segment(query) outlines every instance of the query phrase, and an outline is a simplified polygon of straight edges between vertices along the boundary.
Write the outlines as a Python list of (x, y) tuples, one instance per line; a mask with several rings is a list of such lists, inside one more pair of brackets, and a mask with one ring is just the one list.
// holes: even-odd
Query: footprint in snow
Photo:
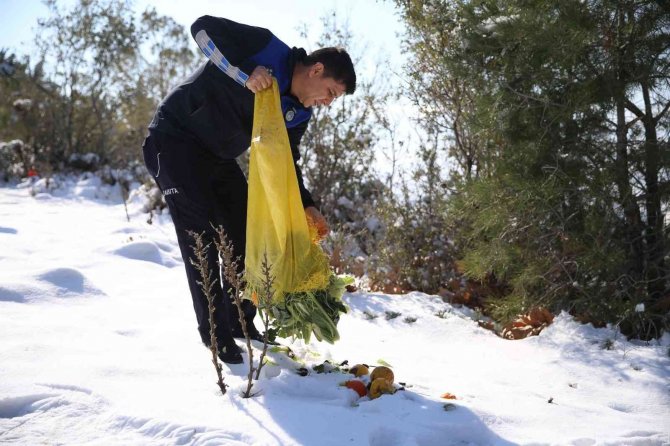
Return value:
[(616, 402), (612, 402), (608, 404), (608, 407), (614, 410), (625, 413), (630, 413), (635, 411), (634, 408), (629, 405)]

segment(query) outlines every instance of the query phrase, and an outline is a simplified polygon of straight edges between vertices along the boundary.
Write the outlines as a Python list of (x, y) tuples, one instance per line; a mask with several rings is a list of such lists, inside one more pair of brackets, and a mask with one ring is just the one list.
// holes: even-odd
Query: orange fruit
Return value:
[(364, 376), (369, 374), (369, 369), (367, 365), (363, 364), (357, 364), (355, 365), (349, 369), (349, 373), (353, 374), (357, 377), (359, 377)]
[(383, 394), (393, 394), (395, 391), (393, 384), (386, 379), (382, 377), (378, 377), (371, 382), (369, 392), (369, 397), (371, 400), (377, 398)]
[(393, 384), (394, 380), (394, 374), (392, 370), (388, 367), (384, 366), (375, 367), (370, 376), (371, 383), (378, 378), (383, 378), (389, 382), (389, 384)]
[(367, 395), (367, 389), (365, 385), (362, 381), (356, 380), (350, 380), (345, 382), (345, 386), (348, 388), (353, 390), (357, 392), (360, 397), (363, 397)]

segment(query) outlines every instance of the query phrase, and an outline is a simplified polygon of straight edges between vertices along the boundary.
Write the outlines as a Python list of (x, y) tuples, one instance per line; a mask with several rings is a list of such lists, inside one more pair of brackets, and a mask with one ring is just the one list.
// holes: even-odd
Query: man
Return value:
[[(200, 334), (205, 346), (211, 344), (207, 299), (197, 283), (201, 278), (190, 262), (193, 242), (186, 231), (204, 232), (205, 243), (213, 242), (215, 235), (212, 226), (223, 226), (233, 244), (235, 255), (244, 258), (246, 227), (247, 182), (235, 159), (249, 148), (254, 114), (254, 93), (270, 87), (274, 76), (277, 80), (281, 96), (281, 103), (294, 160), (300, 159), (298, 145), (307, 127), (314, 106), (328, 106), (337, 97), (355, 92), (356, 76), (349, 54), (340, 48), (324, 48), (307, 55), (303, 49), (290, 48), (265, 29), (241, 24), (226, 19), (205, 16), (198, 19), (191, 27), (193, 37), (209, 60), (163, 99), (149, 127), (149, 135), (143, 145), (144, 162), (163, 193), (174, 223), (192, 297)], [(242, 363), (241, 352), (233, 338), (244, 336), (228, 291), (229, 284), (214, 287), (215, 331), (221, 360), (228, 363)], [(296, 163), (296, 170), (302, 202), (307, 215), (325, 233), (329, 228), (304, 185), (301, 172)], [(253, 322), (256, 311), (250, 301), (244, 301), (245, 322), (252, 339), (262, 339)], [(218, 256), (215, 249), (209, 249), (208, 258), (213, 278), (220, 278)]]

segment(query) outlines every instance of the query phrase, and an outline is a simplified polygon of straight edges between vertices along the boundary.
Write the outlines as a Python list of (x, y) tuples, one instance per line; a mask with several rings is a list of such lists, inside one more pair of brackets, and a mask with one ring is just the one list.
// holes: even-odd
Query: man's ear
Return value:
[(311, 66), (309, 70), (309, 76), (312, 77), (318, 76), (322, 74), (324, 70), (324, 66), (321, 62), (317, 62)]

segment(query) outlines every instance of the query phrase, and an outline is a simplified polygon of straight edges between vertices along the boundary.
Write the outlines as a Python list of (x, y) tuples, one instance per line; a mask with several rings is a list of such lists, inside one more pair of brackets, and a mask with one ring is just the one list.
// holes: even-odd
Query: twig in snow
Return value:
[(223, 382), (222, 369), (217, 357), (218, 351), (218, 345), (215, 333), (214, 311), (215, 309), (213, 301), (212, 290), (218, 279), (212, 279), (206, 254), (211, 244), (204, 245), (203, 239), (203, 235), (190, 230), (188, 233), (195, 241), (195, 246), (191, 246), (195, 256), (195, 261), (193, 258), (189, 259), (191, 263), (198, 271), (202, 280), (197, 282), (200, 286), (207, 299), (208, 303), (210, 331), (210, 350), (212, 354), (212, 362), (216, 370), (218, 380), (217, 384), (224, 395), (226, 394), (226, 389), (227, 385)]
[(273, 289), (274, 278), (271, 273), (271, 268), (269, 264), (266, 251), (263, 256), (262, 265), (261, 263), (263, 281), (262, 284), (262, 290), (259, 290), (260, 295), (257, 296), (259, 309), (262, 311), (262, 320), (264, 328), (263, 349), (260, 357), (255, 379), (259, 379), (261, 370), (264, 365), (264, 362), (268, 346), (268, 338), (270, 330), (270, 314), (273, 296)]
[(244, 318), (244, 311), (242, 307), (242, 296), (244, 285), (242, 273), (238, 273), (240, 257), (235, 258), (234, 253), (233, 244), (228, 238), (223, 227), (219, 226), (216, 230), (218, 237), (215, 243), (220, 256), (223, 261), (223, 277), (229, 283), (231, 287), (229, 291), (237, 308), (239, 321), (246, 341), (249, 361), (249, 368), (247, 388), (243, 394), (244, 399), (252, 396), (251, 391), (253, 383), (253, 350), (251, 345), (251, 341)]

